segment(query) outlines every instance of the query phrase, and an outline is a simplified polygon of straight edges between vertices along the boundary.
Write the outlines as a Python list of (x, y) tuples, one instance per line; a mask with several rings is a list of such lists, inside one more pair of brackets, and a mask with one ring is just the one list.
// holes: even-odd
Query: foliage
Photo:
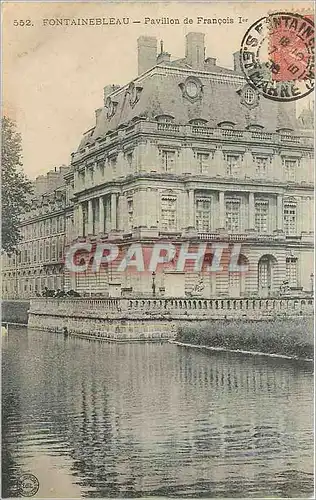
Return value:
[(313, 322), (313, 317), (301, 317), (299, 318), (282, 318), (271, 320), (215, 320), (211, 322), (195, 323), (179, 328), (176, 340), (185, 343), (215, 347), (219, 347), (236, 350), (243, 350), (302, 357), (303, 358), (313, 358), (314, 351)]
[(10, 119), (3, 116), (2, 121), (1, 165), (1, 180), (2, 202), (2, 239), (1, 244), (2, 250), (10, 254), (14, 251), (21, 238), (19, 226), (21, 214), (29, 208), (29, 199), (28, 195), (32, 193), (32, 184), (27, 178), (22, 169), (22, 155), (21, 136), (16, 130), (16, 124)]

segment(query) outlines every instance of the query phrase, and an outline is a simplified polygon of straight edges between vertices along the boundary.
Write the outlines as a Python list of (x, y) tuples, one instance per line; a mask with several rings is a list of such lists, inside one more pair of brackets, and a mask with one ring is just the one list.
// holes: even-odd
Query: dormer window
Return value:
[(138, 86), (136, 86), (134, 82), (131, 82), (129, 86), (127, 91), (129, 95), (129, 101), (131, 106), (133, 107), (138, 101), (139, 100), (142, 89), (142, 87)]
[(256, 95), (252, 88), (249, 87), (245, 90), (244, 95), (244, 99), (247, 104), (250, 105), (254, 103)]
[(253, 131), (260, 131), (264, 129), (265, 128), (261, 125), (257, 124), (251, 124), (246, 127), (246, 130)]
[(200, 118), (195, 118), (197, 119), (191, 119), (189, 122), (190, 125), (199, 126), (206, 126), (208, 122), (208, 120)]
[(180, 89), (181, 89), (183, 97), (184, 97), (190, 101), (193, 102), (201, 98), (202, 94), (203, 86), (201, 80), (193, 76), (189, 76), (185, 81), (179, 84)]
[(292, 134), (293, 133), (293, 129), (289, 128), (278, 128), (276, 131), (281, 134), (284, 135)]
[(157, 115), (154, 119), (160, 123), (173, 123), (174, 121), (174, 117), (171, 115), (165, 114), (161, 114), (163, 115)]
[(259, 97), (258, 92), (257, 92), (251, 87), (247, 84), (240, 89), (236, 91), (240, 96), (241, 103), (250, 109), (252, 109), (259, 105)]
[(110, 119), (115, 113), (117, 106), (118, 103), (116, 101), (112, 101), (112, 100), (109, 96), (106, 100), (105, 106), (107, 109), (107, 118)]
[(218, 122), (218, 127), (226, 129), (233, 129), (235, 127), (235, 123), (230, 121), (223, 121), (219, 123)]

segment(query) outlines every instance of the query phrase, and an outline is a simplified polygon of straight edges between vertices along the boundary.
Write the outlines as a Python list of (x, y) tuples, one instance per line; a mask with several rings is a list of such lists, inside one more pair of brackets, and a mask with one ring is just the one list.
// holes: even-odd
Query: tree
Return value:
[(1, 165), (2, 214), (1, 220), (2, 224), (2, 236), (1, 247), (5, 252), (10, 253), (14, 251), (21, 238), (19, 226), (21, 214), (28, 209), (30, 202), (29, 196), (32, 192), (32, 182), (27, 178), (22, 169), (22, 154), (21, 137), (16, 128), (16, 124), (9, 118), (3, 116), (2, 121)]

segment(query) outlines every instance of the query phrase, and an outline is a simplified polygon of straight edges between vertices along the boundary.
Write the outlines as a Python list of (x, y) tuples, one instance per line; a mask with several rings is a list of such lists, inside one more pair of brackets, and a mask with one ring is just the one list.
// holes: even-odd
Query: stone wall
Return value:
[(11, 323), (28, 324), (28, 313), (30, 306), (30, 301), (26, 300), (4, 300), (1, 307), (2, 311), (1, 317), (2, 319), (2, 323)]
[(29, 320), (29, 327), (44, 330), (62, 332), (66, 328), (69, 334), (79, 335), (95, 339), (122, 341), (144, 340), (153, 341), (170, 339), (174, 338), (179, 325), (194, 321), (206, 321), (224, 319), (233, 321), (237, 319), (254, 319), (258, 320), (313, 315), (313, 302), (311, 298), (301, 299), (274, 299), (264, 300), (260, 299), (248, 300), (243, 299), (237, 300), (227, 299), (223, 300), (175, 299), (127, 299), (122, 298), (90, 299), (81, 298), (71, 299), (37, 298), (31, 300)]

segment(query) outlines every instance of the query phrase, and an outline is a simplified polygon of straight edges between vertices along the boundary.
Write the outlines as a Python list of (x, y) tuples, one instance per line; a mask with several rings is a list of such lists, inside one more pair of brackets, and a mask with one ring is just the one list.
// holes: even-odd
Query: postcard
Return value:
[(2, 498), (312, 498), (314, 490), (313, 362), (314, 354), (314, 4), (310, 2), (197, 2), (184, 0), (164, 2), (2, 2), (2, 232), (1, 261), (2, 307)]

